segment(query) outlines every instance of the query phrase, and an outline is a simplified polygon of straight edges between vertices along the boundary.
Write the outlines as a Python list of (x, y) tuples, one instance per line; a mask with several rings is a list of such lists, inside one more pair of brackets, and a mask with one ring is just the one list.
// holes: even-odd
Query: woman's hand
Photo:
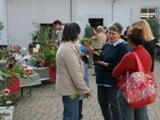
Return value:
[(100, 60), (96, 61), (95, 63), (103, 66), (108, 67), (108, 65), (109, 63), (102, 61), (98, 61)]
[(88, 98), (92, 96), (91, 95), (90, 93), (86, 93), (85, 92), (84, 97)]

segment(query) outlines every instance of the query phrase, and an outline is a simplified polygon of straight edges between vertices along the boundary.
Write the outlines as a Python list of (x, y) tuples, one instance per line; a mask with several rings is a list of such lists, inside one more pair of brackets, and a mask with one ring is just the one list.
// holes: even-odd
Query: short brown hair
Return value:
[(53, 23), (54, 26), (58, 24), (61, 25), (62, 25), (62, 22), (59, 20), (55, 20)]
[(123, 29), (123, 28), (121, 24), (116, 22), (117, 23), (113, 23), (111, 26), (110, 25), (108, 29), (111, 30), (115, 31), (121, 34)]
[(78, 35), (79, 35), (81, 30), (79, 25), (78, 24), (73, 22), (74, 23), (67, 23), (64, 28), (63, 32), (62, 39), (63, 42), (67, 42), (71, 40), (72, 41), (76, 41), (78, 39)]
[(136, 28), (131, 28), (127, 34), (127, 36), (128, 40), (132, 42), (133, 44), (137, 46), (138, 45), (140, 45), (144, 43), (144, 36), (143, 38), (144, 34), (143, 36), (143, 30), (139, 28), (135, 27)]

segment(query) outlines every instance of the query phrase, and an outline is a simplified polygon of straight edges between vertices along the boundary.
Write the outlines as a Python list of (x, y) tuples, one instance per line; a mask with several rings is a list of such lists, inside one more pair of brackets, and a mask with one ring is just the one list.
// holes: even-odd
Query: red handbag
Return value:
[(125, 99), (129, 105), (130, 107), (134, 109), (139, 108), (152, 103), (155, 101), (157, 95), (156, 86), (156, 82), (154, 73), (150, 72), (144, 72), (144, 69), (141, 62), (139, 58), (135, 52), (133, 52), (136, 57), (137, 62), (139, 71), (129, 74), (129, 72), (127, 72), (126, 76), (121, 76), (120, 81), (118, 84), (119, 89), (122, 93)]

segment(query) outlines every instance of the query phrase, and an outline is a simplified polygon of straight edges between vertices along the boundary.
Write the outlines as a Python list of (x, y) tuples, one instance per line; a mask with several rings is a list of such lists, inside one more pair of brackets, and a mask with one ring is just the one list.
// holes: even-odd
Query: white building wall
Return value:
[(13, 43), (19, 44), (26, 47), (31, 41), (31, 34), (35, 29), (33, 24), (36, 23), (51, 23), (56, 19), (61, 19), (61, 20), (66, 22), (70, 21), (70, 6), (69, 1), (71, 0), (8, 0), (8, 18), (9, 36), (9, 40), (10, 44)]
[(7, 45), (7, 39), (8, 41), (7, 36), (7, 1), (5, 0), (0, 0), (0, 20), (4, 26), (3, 32), (2, 30), (0, 33), (0, 45)]
[(114, 4), (114, 22), (119, 22), (124, 26), (124, 30), (125, 28), (126, 27), (132, 23), (136, 21), (140, 18), (140, 12), (141, 8), (149, 8), (151, 7), (160, 8), (160, 0), (116, 0), (116, 2)]
[[(38, 23), (52, 23), (55, 19), (59, 19), (63, 22), (69, 22), (72, 17), (72, 21), (75, 21), (79, 23), (82, 29), (82, 33), (81, 36), (83, 36), (83, 32), (84, 28), (88, 22), (88, 18), (104, 18), (104, 25), (108, 25), (112, 23), (113, 22), (119, 22), (123, 25), (124, 29), (129, 25), (140, 18), (140, 8), (149, 7), (159, 7), (160, 9), (160, 0), (8, 0), (8, 19), (9, 39), (10, 43), (17, 43), (26, 47), (31, 40), (31, 34), (34, 30), (33, 23), (37, 22)], [(72, 1), (72, 11), (70, 14), (70, 8), (71, 6), (70, 1)], [(114, 1), (113, 6), (113, 15), (112, 12), (112, 1)], [(113, 16), (113, 21), (112, 18), (112, 14)]]
[(81, 36), (80, 34), (81, 38), (83, 35), (85, 26), (88, 24), (88, 19), (91, 18), (104, 18), (104, 25), (108, 25), (110, 23), (111, 19), (111, 0), (78, 0), (77, 3), (78, 5), (77, 10), (77, 14), (76, 19), (77, 21), (80, 25), (82, 29)]

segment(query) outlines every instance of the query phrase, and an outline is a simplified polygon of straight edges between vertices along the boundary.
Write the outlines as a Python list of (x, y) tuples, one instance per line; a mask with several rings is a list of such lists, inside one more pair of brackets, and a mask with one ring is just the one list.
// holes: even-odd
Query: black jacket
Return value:
[(148, 51), (151, 56), (152, 60), (152, 72), (154, 69), (154, 63), (155, 49), (155, 40), (152, 40), (144, 43), (144, 48)]
[(108, 44), (107, 44), (103, 47), (102, 52), (100, 58), (103, 61), (109, 63), (108, 67), (105, 67), (101, 65), (97, 65), (96, 70), (97, 71), (96, 74), (96, 83), (99, 84), (109, 85), (114, 86), (116, 85), (116, 81), (114, 77), (113, 79), (112, 72), (114, 67), (119, 63), (121, 59), (128, 51), (124, 43), (121, 43), (115, 46)]

